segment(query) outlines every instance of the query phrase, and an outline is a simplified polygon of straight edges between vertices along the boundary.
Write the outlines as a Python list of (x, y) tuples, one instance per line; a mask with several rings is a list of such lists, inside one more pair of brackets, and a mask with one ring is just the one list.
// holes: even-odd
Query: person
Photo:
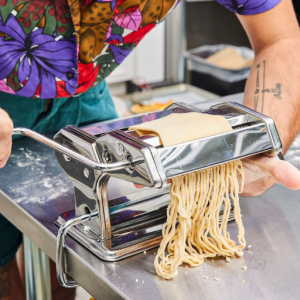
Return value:
[[(0, 4), (0, 90), (4, 92), (0, 97), (0, 168), (4, 167), (10, 155), (12, 144), (11, 134), (14, 125), (27, 127), (43, 133), (58, 130), (68, 124), (77, 125), (116, 117), (116, 113), (104, 80), (125, 58), (139, 43), (143, 37), (177, 5), (177, 0), (156, 1), (152, 0), (83, 0), (72, 0), (42, 1), (38, 0), (9, 2), (4, 0)], [(283, 155), (288, 150), (299, 130), (300, 91), (297, 84), (300, 78), (300, 41), (299, 28), (291, 0), (216, 0), (237, 15), (248, 35), (255, 53), (255, 60), (246, 86), (243, 104), (273, 118), (275, 122), (283, 144)], [(247, 181), (242, 195), (253, 196), (260, 195), (277, 182), (291, 189), (300, 189), (300, 172), (292, 165), (275, 157), (257, 155), (243, 161)], [(0, 218), (0, 299), (23, 299), (22, 285), (15, 258), (15, 254), (20, 244), (20, 232), (1, 215)], [(60, 291), (53, 299), (72, 299), (75, 295)]]

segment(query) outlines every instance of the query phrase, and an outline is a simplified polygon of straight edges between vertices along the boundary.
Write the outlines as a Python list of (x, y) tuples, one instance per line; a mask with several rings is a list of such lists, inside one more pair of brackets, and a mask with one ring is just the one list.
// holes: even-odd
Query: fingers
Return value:
[(270, 170), (270, 174), (279, 182), (283, 185), (290, 189), (295, 190), (296, 190), (300, 189), (300, 171), (294, 166), (288, 162), (284, 161), (282, 161), (278, 159), (278, 160), (275, 165), (273, 161), (270, 165), (266, 166), (271, 169)]
[(4, 110), (0, 109), (0, 168), (4, 167), (9, 157), (11, 152), (12, 142), (12, 137), (13, 123), (6, 112)]
[(12, 144), (10, 141), (7, 145), (8, 146), (4, 146), (2, 150), (2, 143), (0, 140), (0, 148), (1, 146), (0, 153), (0, 169), (4, 167), (6, 164), (9, 158), (11, 152), (11, 148)]
[(257, 164), (264, 170), (268, 173), (277, 181), (288, 188), (291, 189), (295, 190), (300, 189), (300, 171), (294, 166), (288, 162), (280, 160), (277, 156), (275, 157), (270, 157), (264, 156), (266, 157), (260, 156), (256, 161)]
[(262, 194), (272, 187), (276, 182), (276, 180), (271, 176), (270, 176), (259, 180), (248, 183), (250, 184), (245, 185), (243, 190), (240, 194), (241, 196), (252, 197), (256, 197)]

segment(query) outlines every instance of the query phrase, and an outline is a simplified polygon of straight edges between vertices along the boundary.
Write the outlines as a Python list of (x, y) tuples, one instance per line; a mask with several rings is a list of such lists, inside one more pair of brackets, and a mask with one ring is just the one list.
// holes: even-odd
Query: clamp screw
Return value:
[(85, 168), (83, 174), (84, 172), (84, 175), (87, 179), (89, 176), (89, 169), (87, 168)]
[(121, 144), (119, 144), (119, 151), (122, 152), (124, 151), (124, 146)]
[(112, 157), (110, 153), (106, 150), (104, 153), (104, 159), (106, 162), (107, 163), (111, 163), (112, 161)]
[(70, 157), (65, 154), (63, 154), (63, 156), (65, 160), (66, 161), (68, 162), (72, 159)]
[(133, 159), (131, 155), (127, 155), (126, 159), (131, 163), (131, 166), (129, 168), (132, 172), (134, 170), (134, 166)]

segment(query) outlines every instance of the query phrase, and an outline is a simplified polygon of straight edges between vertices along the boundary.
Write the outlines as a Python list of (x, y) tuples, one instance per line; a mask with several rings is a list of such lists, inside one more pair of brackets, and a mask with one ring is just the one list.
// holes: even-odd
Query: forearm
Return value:
[(260, 51), (257, 55), (248, 80), (245, 91), (244, 105), (271, 117), (274, 119), (283, 144), (283, 154), (287, 151), (300, 129), (300, 37), (288, 39), (282, 39)]
[(256, 58), (253, 66), (246, 86), (244, 103), (245, 105), (273, 118), (278, 129), (283, 145), (283, 154), (287, 151), (298, 132), (300, 127), (300, 31), (291, 0), (282, 0), (280, 4), (274, 8), (264, 13), (250, 16), (238, 16), (247, 33), (255, 53)]

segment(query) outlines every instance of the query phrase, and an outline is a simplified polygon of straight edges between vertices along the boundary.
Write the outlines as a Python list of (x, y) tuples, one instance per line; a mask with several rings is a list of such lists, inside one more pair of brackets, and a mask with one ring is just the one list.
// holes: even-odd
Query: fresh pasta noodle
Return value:
[[(173, 178), (170, 189), (171, 201), (167, 210), (167, 220), (162, 230), (163, 238), (154, 261), (157, 274), (166, 279), (170, 279), (176, 276), (178, 266), (184, 263), (194, 267), (201, 265), (206, 257), (225, 256), (243, 256), (242, 250), (246, 245), (239, 203), (239, 192), (243, 189), (244, 179), (244, 175), (241, 161), (238, 160), (188, 174)], [(238, 243), (231, 239), (227, 227), (231, 205), (230, 197), (232, 199), (234, 207), (234, 216), (239, 232), (237, 239)], [(224, 210), (221, 221), (220, 220), (220, 213), (222, 205)], [(239, 187), (238, 178), (239, 173), (241, 177), (241, 184)]]
[[(243, 249), (246, 245), (239, 203), (239, 192), (243, 190), (244, 180), (242, 162), (238, 160), (173, 178), (170, 190), (171, 200), (167, 210), (167, 219), (162, 231), (163, 238), (154, 261), (157, 274), (166, 279), (171, 279), (177, 275), (178, 266), (184, 263), (194, 267), (201, 265), (206, 257), (225, 256), (243, 256)], [(164, 118), (130, 127), (130, 130), (135, 130), (140, 135), (154, 134), (159, 136), (161, 144), (165, 147), (233, 130), (225, 117), (194, 112), (182, 114), (172, 114)], [(231, 199), (234, 206), (234, 216), (238, 229), (237, 243), (231, 239), (227, 228), (231, 207)], [(220, 223), (220, 211), (223, 206), (223, 213)], [(241, 183), (239, 187), (238, 176), (241, 175)]]

